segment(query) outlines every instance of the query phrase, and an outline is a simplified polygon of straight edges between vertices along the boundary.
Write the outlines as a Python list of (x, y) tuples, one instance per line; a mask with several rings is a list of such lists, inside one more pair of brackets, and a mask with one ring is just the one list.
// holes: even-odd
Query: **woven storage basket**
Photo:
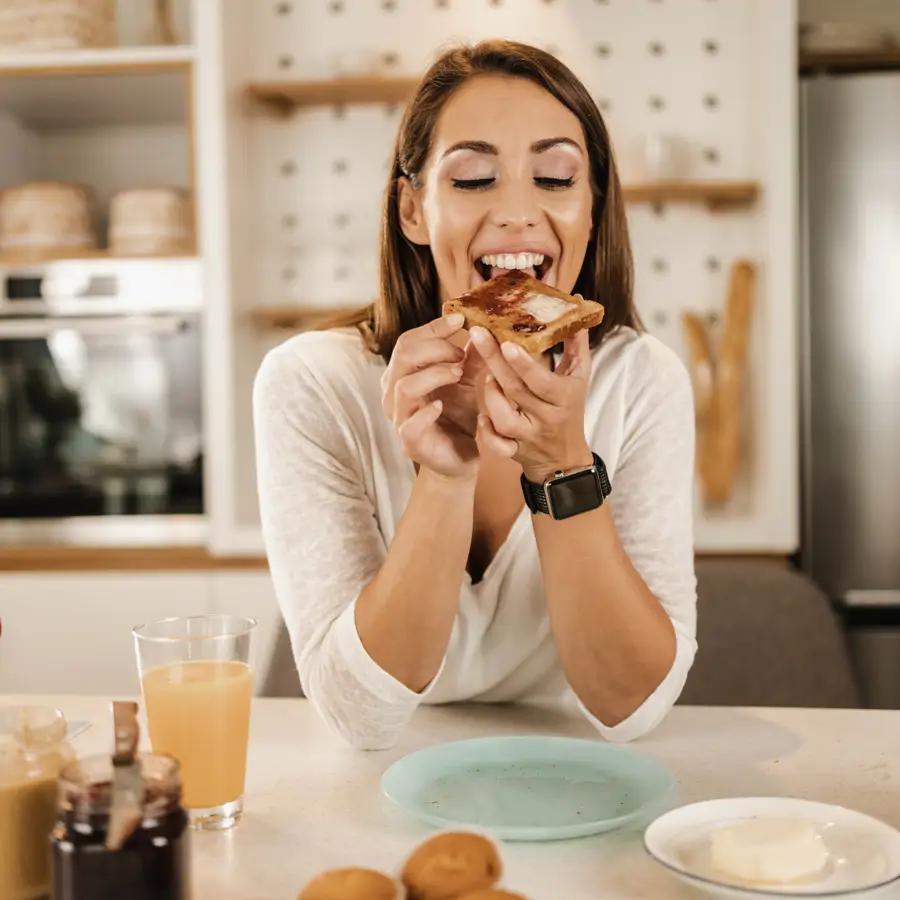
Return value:
[(190, 194), (183, 189), (175, 187), (145, 187), (119, 191), (111, 201), (109, 219), (109, 245), (111, 253), (120, 256), (145, 256), (180, 255), (192, 252), (194, 247), (194, 237), (191, 210)]
[(0, 251), (26, 260), (33, 259), (37, 260), (67, 255), (76, 256), (91, 252), (97, 247), (96, 234), (92, 225), (93, 194), (90, 188), (79, 184), (56, 182), (29, 182), (3, 190), (0, 194)]
[(42, 51), (115, 46), (117, 42), (116, 0), (0, 0), (0, 49), (18, 51)]

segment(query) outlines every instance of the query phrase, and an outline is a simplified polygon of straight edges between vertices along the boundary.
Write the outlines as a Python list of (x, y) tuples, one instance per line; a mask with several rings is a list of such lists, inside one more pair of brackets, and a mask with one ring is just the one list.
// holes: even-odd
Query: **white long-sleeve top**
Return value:
[(400, 522), (417, 475), (381, 406), (382, 359), (368, 351), (356, 329), (306, 333), (291, 338), (267, 354), (256, 377), (253, 395), (259, 500), (264, 538), (278, 602), (287, 627), (303, 690), (334, 731), (364, 750), (390, 748), (420, 703), (550, 701), (577, 705), (607, 740), (630, 741), (655, 728), (678, 698), (696, 653), (696, 589), (693, 540), (694, 411), (691, 384), (682, 360), (656, 338), (623, 327), (595, 348), (584, 422), (590, 447), (604, 460), (612, 482), (611, 511), (621, 540), (634, 566), (670, 616), (677, 638), (676, 658), (665, 680), (629, 718), (609, 728), (590, 714), (567, 684), (553, 638), (530, 511), (524, 508), (479, 583), (464, 575), (452, 633), (440, 671), (423, 693), (415, 693), (386, 672), (369, 656), (357, 632), (354, 609), (357, 596), (378, 572)]

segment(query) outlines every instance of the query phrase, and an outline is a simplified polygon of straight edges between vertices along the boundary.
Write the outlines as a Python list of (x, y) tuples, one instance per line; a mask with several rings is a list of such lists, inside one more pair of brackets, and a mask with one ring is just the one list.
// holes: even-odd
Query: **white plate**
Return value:
[[(790, 798), (735, 798), (703, 802), (679, 808), (660, 816), (645, 829), (644, 846), (650, 856), (685, 882), (717, 896), (746, 900), (750, 897), (837, 897), (880, 888), (900, 879), (900, 833), (885, 823), (864, 814), (838, 806)], [(825, 871), (814, 880), (788, 884), (750, 884), (718, 871), (711, 865), (710, 834), (717, 827), (756, 816), (802, 818), (816, 826), (829, 851), (831, 860)]]

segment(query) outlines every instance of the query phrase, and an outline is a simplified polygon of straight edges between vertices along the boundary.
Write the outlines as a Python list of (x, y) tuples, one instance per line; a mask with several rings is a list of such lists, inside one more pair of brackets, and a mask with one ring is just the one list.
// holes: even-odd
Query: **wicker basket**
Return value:
[(187, 191), (176, 187), (147, 187), (122, 190), (115, 195), (110, 204), (109, 227), (109, 247), (112, 254), (120, 256), (150, 256), (181, 255), (193, 252), (194, 244), (190, 196)]
[(92, 217), (94, 196), (90, 188), (79, 184), (56, 182), (29, 182), (0, 191), (0, 252), (26, 260), (35, 260), (63, 256), (77, 256), (92, 252), (97, 246), (96, 234), (92, 225)]
[(116, 0), (0, 0), (0, 49), (19, 51), (43, 51), (114, 46), (117, 42)]

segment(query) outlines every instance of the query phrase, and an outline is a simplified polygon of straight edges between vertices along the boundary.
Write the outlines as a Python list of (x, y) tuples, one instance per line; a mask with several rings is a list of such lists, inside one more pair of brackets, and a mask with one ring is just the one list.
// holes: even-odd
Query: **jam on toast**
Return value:
[(579, 331), (600, 324), (604, 315), (604, 307), (599, 303), (574, 297), (546, 284), (522, 271), (512, 269), (468, 292), (443, 304), (443, 315), (462, 313), (466, 319), (466, 327), (480, 326), (491, 332), (498, 342), (512, 341), (533, 355), (548, 350)]

